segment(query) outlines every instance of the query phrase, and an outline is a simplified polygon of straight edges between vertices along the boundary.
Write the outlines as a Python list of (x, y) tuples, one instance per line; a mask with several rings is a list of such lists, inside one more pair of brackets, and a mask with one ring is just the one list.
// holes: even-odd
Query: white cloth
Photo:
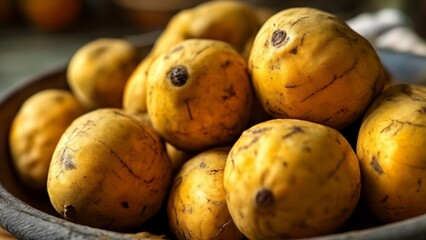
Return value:
[(350, 27), (370, 41), (373, 46), (377, 48), (392, 49), (401, 52), (407, 52), (419, 55), (426, 56), (426, 42), (410, 27), (409, 20), (403, 12), (397, 9), (387, 8), (388, 9), (383, 9), (373, 13), (363, 13), (347, 21), (347, 23)]

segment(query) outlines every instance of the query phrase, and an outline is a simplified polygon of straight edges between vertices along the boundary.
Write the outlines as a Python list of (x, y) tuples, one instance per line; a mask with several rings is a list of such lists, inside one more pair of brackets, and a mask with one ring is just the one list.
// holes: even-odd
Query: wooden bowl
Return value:
[[(14, 117), (23, 102), (30, 96), (40, 90), (50, 88), (68, 89), (65, 77), (65, 67), (30, 78), (18, 87), (13, 89), (0, 97), (0, 218), (0, 226), (15, 236), (19, 239), (41, 239), (45, 240), (52, 239), (154, 239), (138, 232), (146, 231), (172, 238), (167, 226), (164, 209), (155, 217), (139, 229), (126, 233), (122, 233), (99, 229), (70, 222), (63, 219), (55, 212), (49, 201), (46, 193), (37, 193), (23, 187), (19, 182), (12, 166), (9, 151), (8, 140), (9, 128)], [(417, 217), (391, 224), (381, 225), (376, 222), (361, 203), (355, 213), (343, 227), (339, 233), (312, 238), (316, 240), (357, 239), (373, 239), (377, 240), (400, 239), (426, 239), (426, 215)], [(141, 51), (148, 52), (150, 48), (145, 48)]]

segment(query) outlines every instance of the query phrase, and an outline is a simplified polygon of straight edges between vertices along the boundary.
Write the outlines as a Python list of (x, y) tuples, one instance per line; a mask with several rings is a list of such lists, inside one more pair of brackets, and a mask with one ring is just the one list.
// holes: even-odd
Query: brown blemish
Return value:
[(171, 50), (171, 53), (174, 53), (179, 51), (185, 48), (184, 47), (183, 45), (179, 45), (177, 46)]
[(189, 99), (185, 99), (185, 102), (184, 100), (187, 110), (188, 116), (190, 120), (193, 120), (193, 118), (190, 107), (189, 103)]
[(370, 163), (374, 170), (380, 175), (384, 174), (384, 172), (381, 166), (378, 161), (377, 157), (375, 156), (373, 156), (371, 161)]
[(94, 50), (91, 52), (91, 56), (92, 58), (96, 58), (100, 56), (101, 55), (102, 55), (107, 52), (108, 48), (107, 46), (101, 46), (103, 47), (99, 47)]
[(75, 219), (77, 212), (75, 208), (76, 207), (73, 207), (70, 203), (69, 205), (65, 205), (64, 208), (64, 213), (63, 213), (65, 218), (70, 219)]
[(53, 99), (54, 102), (60, 103), (65, 101), (65, 97), (62, 95), (58, 96), (55, 96)]
[(301, 21), (306, 19), (310, 17), (311, 16), (304, 16), (298, 19), (294, 22), (291, 24), (290, 28), (291, 28), (295, 25)]
[(297, 133), (299, 133), (304, 132), (302, 128), (298, 126), (293, 126), (290, 132), (284, 135), (282, 138), (283, 139), (287, 138)]
[(411, 87), (407, 84), (401, 84), (399, 87), (401, 93), (402, 93), (410, 97), (413, 95), (413, 92)]
[(299, 85), (287, 83), (284, 87), (287, 88), (295, 88), (299, 86)]
[(417, 112), (421, 113), (422, 114), (426, 114), (426, 106), (424, 106), (422, 107), (418, 109), (417, 108)]
[(256, 134), (263, 133), (272, 129), (272, 127), (262, 127), (264, 128), (259, 128), (252, 130), (248, 130), (248, 132), (252, 134)]
[(199, 167), (201, 168), (205, 168), (206, 167), (206, 163), (205, 162), (201, 162), (203, 163), (200, 163)]
[(270, 190), (265, 188), (262, 188), (258, 190), (255, 195), (255, 205), (258, 207), (266, 207), (270, 205), (273, 202), (274, 198), (273, 194)]
[(417, 187), (416, 192), (420, 192), (422, 185), (422, 180), (419, 178), (417, 181)]
[(128, 202), (126, 201), (122, 202), (121, 201), (121, 205), (122, 207), (127, 209), (128, 207), (129, 209)]
[(229, 67), (232, 63), (232, 61), (228, 60), (225, 61), (225, 62), (221, 64), (221, 68), (225, 68)]
[(225, 95), (224, 95), (221, 97), (224, 101), (232, 97), (235, 97), (236, 96), (236, 92), (232, 84), (231, 86), (225, 89), (224, 90)]
[(380, 201), (383, 203), (384, 203), (388, 200), (389, 196), (387, 195)]
[(293, 48), (288, 52), (292, 54), (297, 55), (297, 49), (298, 51), (297, 47), (297, 46)]
[(105, 148), (109, 150), (110, 154), (119, 161), (124, 168), (135, 178), (139, 180), (142, 180), (141, 177), (136, 174), (118, 154), (109, 147), (106, 143), (99, 139), (98, 138), (98, 142), (102, 144)]
[(334, 83), (338, 80), (342, 78), (349, 73), (355, 69), (358, 63), (358, 59), (354, 59), (354, 63), (347, 69), (340, 74), (341, 75), (334, 75), (332, 80), (328, 83), (320, 88), (316, 90), (301, 100), (301, 103), (305, 102), (307, 100), (325, 89)]
[(156, 178), (152, 177), (148, 180), (144, 179), (143, 181), (145, 184), (149, 184), (153, 182), (155, 179)]
[(60, 157), (60, 162), (63, 168), (63, 170), (69, 170), (76, 169), (76, 166), (73, 160), (72, 156), (67, 153), (68, 147), (65, 147)]
[(207, 172), (208, 175), (214, 175), (219, 172), (223, 172), (225, 170), (223, 169), (214, 169)]
[(181, 65), (179, 65), (170, 69), (170, 70), (167, 75), (172, 85), (178, 87), (185, 85), (189, 77), (189, 75), (185, 66)]
[(272, 46), (277, 47), (281, 46), (281, 45), (285, 44), (287, 38), (287, 34), (284, 30), (278, 29), (279, 30), (275, 30), (272, 34), (271, 39)]

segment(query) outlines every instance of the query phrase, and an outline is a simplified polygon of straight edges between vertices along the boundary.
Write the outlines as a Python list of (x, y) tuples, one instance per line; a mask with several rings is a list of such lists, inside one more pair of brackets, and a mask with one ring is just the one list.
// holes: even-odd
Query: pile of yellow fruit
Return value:
[[(44, 90), (29, 98), (21, 108), (14, 121), (10, 134), (10, 145), (14, 163), (20, 179), (28, 186), (48, 193), (52, 205), (64, 219), (90, 226), (124, 232), (138, 227), (157, 214), (161, 206), (166, 206), (168, 223), (164, 226), (178, 239), (275, 239), (319, 236), (337, 232), (352, 215), (360, 201), (365, 201), (374, 216), (383, 223), (398, 221), (426, 213), (426, 179), (426, 86), (393, 84), (371, 44), (334, 15), (314, 8), (290, 8), (268, 15), (245, 3), (225, 0), (207, 2), (176, 14), (156, 41), (150, 53), (141, 59), (135, 46), (126, 40), (114, 39), (99, 39), (82, 46), (71, 59), (67, 71), (67, 80), (71, 90)], [(352, 146), (341, 130), (354, 128), (358, 139)]]

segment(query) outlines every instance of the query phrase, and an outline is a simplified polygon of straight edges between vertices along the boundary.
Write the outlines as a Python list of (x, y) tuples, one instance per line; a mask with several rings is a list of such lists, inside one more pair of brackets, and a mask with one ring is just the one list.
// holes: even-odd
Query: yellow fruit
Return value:
[(202, 38), (220, 40), (228, 43), (235, 48), (238, 52), (242, 53), (246, 45), (251, 38), (255, 36), (261, 25), (260, 20), (253, 6), (241, 1), (223, 1), (208, 1), (197, 6), (192, 9), (191, 20), (188, 24), (187, 32), (182, 34), (188, 38)]
[(165, 140), (181, 150), (194, 151), (201, 151), (214, 146), (223, 145), (232, 141), (245, 129), (250, 116), (253, 95), (245, 60), (228, 44), (222, 41), (202, 39), (191, 39), (184, 41), (159, 55), (152, 64), (149, 70), (147, 104), (148, 112), (154, 128)]
[(246, 130), (232, 147), (227, 159), (224, 175), (224, 187), (227, 194), (227, 200), (228, 208), (236, 225), (244, 235), (250, 239), (275, 239), (308, 237), (332, 233), (336, 231), (352, 214), (358, 202), (361, 190), (360, 173), (357, 157), (349, 144), (339, 132), (326, 126), (302, 120), (290, 119), (274, 119), (256, 125)]
[(374, 215), (384, 222), (393, 222), (398, 221), (426, 213), (426, 207), (424, 203), (426, 196), (426, 190), (425, 185), (426, 175), (426, 86), (399, 84), (388, 87), (373, 103), (368, 110), (362, 122), (357, 141), (357, 154), (360, 160), (363, 177), (363, 189), (366, 201)]
[(226, 195), (223, 186), (223, 171), (230, 147), (222, 147), (205, 151), (195, 156), (186, 162), (175, 177), (173, 185), (168, 201), (167, 209), (169, 225), (172, 231), (178, 239), (243, 239), (243, 235), (236, 227), (232, 220), (226, 204)]
[(131, 114), (137, 115), (142, 114), (147, 112), (147, 105), (146, 101), (147, 91), (147, 85), (146, 83), (148, 75), (148, 71), (153, 59), (152, 55), (148, 55), (140, 62), (136, 68), (131, 74), (125, 85), (123, 95), (123, 109), (127, 112)]
[(9, 136), (9, 144), (13, 163), (17, 171), (19, 177), (26, 186), (36, 190), (45, 190), (49, 165), (55, 148), (62, 134), (74, 119), (78, 117), (84, 113), (84, 109), (70, 92), (65, 90), (52, 89), (48, 89), (36, 93), (27, 99), (21, 107), (13, 120)]
[(172, 169), (161, 140), (154, 131), (135, 118), (121, 110), (113, 109), (97, 109), (76, 119), (62, 136), (54, 152), (49, 170), (47, 189), (51, 203), (58, 213), (68, 220), (89, 226), (117, 230), (126, 230), (140, 225), (153, 216), (160, 208), (167, 193), (172, 176)]
[(319, 123), (339, 129), (346, 127), (361, 115), (370, 103), (382, 89), (386, 79), (383, 67), (374, 49), (367, 40), (355, 32), (345, 23), (332, 14), (311, 8), (290, 8), (278, 12), (266, 21), (256, 35), (250, 54), (248, 67), (251, 74), (254, 88), (257, 96), (267, 112), (277, 118), (294, 118), (307, 120)]
[(140, 61), (138, 52), (135, 46), (128, 41), (122, 39), (106, 38), (100, 38), (89, 42), (77, 50), (72, 57), (69, 63), (67, 71), (67, 81), (72, 91), (80, 102), (88, 109), (93, 109), (105, 107), (122, 108), (123, 94), (125, 85), (130, 75)]

